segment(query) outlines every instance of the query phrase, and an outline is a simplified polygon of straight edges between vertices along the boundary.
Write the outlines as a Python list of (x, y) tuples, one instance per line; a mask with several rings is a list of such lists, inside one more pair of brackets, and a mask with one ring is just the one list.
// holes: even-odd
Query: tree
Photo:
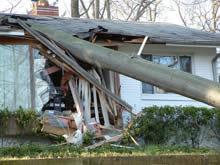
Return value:
[(71, 0), (71, 16), (74, 17), (80, 17), (79, 10), (79, 0)]
[(147, 7), (147, 15), (148, 13), (147, 17), (148, 21), (155, 22), (156, 22), (156, 19), (159, 13), (159, 6), (162, 2), (162, 0), (156, 0), (156, 1)]
[(95, 2), (96, 6), (95, 4), (95, 18), (97, 18), (98, 20), (100, 13), (99, 15), (100, 9), (100, 2), (101, 1), (97, 0)]
[[(91, 1), (85, 0), (80, 0), (80, 4), (81, 4), (80, 8), (82, 12), (81, 12), (80, 16), (82, 16), (86, 15), (87, 18), (91, 18), (102, 19), (104, 18), (111, 19), (111, 10), (110, 8), (111, 4), (111, 0), (106, 0), (102, 1), (98, 0), (89, 0)], [(86, 5), (87, 3), (87, 7)]]
[(110, 0), (106, 0), (105, 3), (106, 1), (107, 14), (107, 18), (110, 19), (111, 19), (111, 13), (110, 8), (111, 4)]
[(127, 0), (119, 1), (115, 0), (112, 4), (113, 8), (112, 11), (114, 19), (120, 19), (130, 21), (128, 20), (135, 21), (139, 21), (140, 19), (150, 21), (155, 21), (158, 14), (158, 8), (162, 1), (163, 0)]
[[(177, 7), (179, 15), (181, 20), (185, 26), (190, 26), (195, 25), (201, 29), (202, 30), (207, 31), (216, 32), (220, 31), (220, 24), (219, 26), (220, 20), (220, 1), (218, 0), (192, 0), (188, 1), (184, 0), (174, 0), (175, 4)], [(188, 11), (186, 12), (182, 11), (184, 10)]]
[(96, 0), (71, 0), (72, 4), (71, 8), (73, 12), (71, 13), (77, 12), (77, 8), (80, 14), (76, 13), (73, 15), (76, 16), (100, 19), (108, 19), (125, 20), (138, 21), (140, 20), (155, 21), (159, 13), (159, 5), (161, 4), (162, 0), (102, 0), (104, 1)]
[(5, 1), (0, 3), (5, 4), (6, 8), (1, 11), (2, 12), (13, 13), (16, 8), (21, 4), (22, 0), (3, 0)]

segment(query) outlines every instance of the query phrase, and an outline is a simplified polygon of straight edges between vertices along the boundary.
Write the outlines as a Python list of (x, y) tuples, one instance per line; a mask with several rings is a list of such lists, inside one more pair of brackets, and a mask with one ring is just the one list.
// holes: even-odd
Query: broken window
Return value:
[(51, 82), (50, 78), (48, 74), (42, 74), (45, 73), (45, 68), (46, 60), (43, 56), (39, 55), (39, 51), (37, 49), (33, 49), (34, 65), (34, 70), (35, 88), (35, 109), (40, 110), (41, 110), (45, 103), (46, 104), (49, 100), (49, 91)]
[[(174, 69), (177, 69), (185, 72), (192, 73), (191, 66), (191, 57), (189, 56), (167, 56), (149, 55), (141, 55), (142, 57), (143, 58), (149, 61), (151, 61), (155, 63), (170, 67)], [(145, 94), (163, 94), (167, 93), (166, 91), (160, 88), (159, 88), (147, 83), (142, 83), (142, 93)]]

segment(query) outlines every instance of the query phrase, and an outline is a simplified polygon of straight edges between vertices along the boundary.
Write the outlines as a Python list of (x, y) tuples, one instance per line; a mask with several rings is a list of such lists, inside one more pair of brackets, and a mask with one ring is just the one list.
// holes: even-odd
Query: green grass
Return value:
[(52, 146), (44, 145), (39, 145), (35, 144), (27, 145), (28, 144), (20, 146), (4, 148), (0, 149), (0, 160), (7, 159), (22, 158), (26, 159), (27, 158), (61, 158), (84, 157), (95, 157), (102, 156), (100, 157), (113, 156), (137, 156), (154, 155), (177, 154), (220, 154), (220, 150), (214, 150), (206, 148), (196, 148), (186, 147), (168, 146), (170, 147), (162, 146), (156, 146), (154, 145), (137, 148), (132, 149), (124, 148), (113, 147), (108, 144), (104, 144), (103, 146), (93, 149), (87, 151), (80, 147), (79, 147), (72, 145), (59, 146), (51, 145)]

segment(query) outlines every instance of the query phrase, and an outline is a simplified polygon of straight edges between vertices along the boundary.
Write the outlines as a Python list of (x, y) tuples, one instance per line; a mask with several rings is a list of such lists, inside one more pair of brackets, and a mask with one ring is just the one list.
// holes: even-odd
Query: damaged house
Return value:
[[(110, 132), (112, 137), (121, 133), (122, 123), (122, 111), (126, 111), (134, 115), (143, 107), (154, 105), (186, 105), (203, 106), (207, 104), (216, 107), (220, 107), (220, 85), (214, 82), (217, 76), (216, 68), (216, 49), (220, 44), (220, 35), (186, 28), (177, 25), (158, 23), (134, 23), (99, 20), (93, 20), (74, 18), (67, 18), (44, 16), (16, 15), (0, 14), (0, 25), (0, 95), (1, 107), (8, 107), (11, 111), (20, 107), (40, 110), (46, 114), (42, 119), (43, 125), (42, 131), (58, 135), (67, 134), (63, 127), (68, 127), (68, 136), (78, 131), (80, 135), (85, 128), (95, 132), (98, 137)], [(77, 141), (66, 136), (69, 142)]]

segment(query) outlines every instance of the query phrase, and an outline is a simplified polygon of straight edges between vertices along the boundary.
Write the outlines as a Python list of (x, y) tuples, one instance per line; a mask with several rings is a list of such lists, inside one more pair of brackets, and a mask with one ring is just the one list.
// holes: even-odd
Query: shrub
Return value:
[(198, 147), (200, 142), (199, 138), (201, 134), (201, 130), (202, 126), (208, 127), (212, 126), (215, 131), (215, 135), (218, 136), (220, 135), (220, 111), (216, 109), (201, 108), (193, 107), (172, 107), (168, 106), (160, 107), (154, 106), (152, 107), (144, 108), (142, 114), (140, 118), (136, 120), (132, 127), (126, 133), (125, 131), (124, 142), (130, 142), (129, 138), (129, 134), (130, 134), (137, 139), (140, 138), (144, 140), (145, 144), (166, 144), (171, 141), (175, 144), (182, 142), (193, 147)]
[(25, 128), (30, 127), (28, 128), (33, 127), (32, 131), (35, 132), (37, 132), (39, 130), (39, 126), (40, 124), (38, 118), (37, 120), (38, 114), (39, 113), (35, 110), (36, 111), (28, 110), (24, 110), (20, 105), (19, 109), (14, 112), (13, 115), (16, 118), (16, 122), (20, 128), (23, 132), (24, 133)]
[(25, 130), (25, 128), (29, 127), (29, 128), (33, 127), (32, 130), (32, 132), (36, 133), (40, 131), (40, 121), (38, 119), (38, 112), (36, 111), (29, 110), (25, 110), (21, 107), (19, 107), (16, 111), (12, 112), (10, 111), (6, 108), (2, 110), (0, 110), (0, 126), (1, 124), (0, 130), (0, 134), (3, 136), (7, 128), (8, 120), (9, 118), (14, 117), (18, 126), (19, 126), (23, 134)]
[(0, 135), (3, 135), (5, 131), (7, 128), (7, 124), (8, 120), (11, 115), (11, 114), (7, 108), (0, 110)]

